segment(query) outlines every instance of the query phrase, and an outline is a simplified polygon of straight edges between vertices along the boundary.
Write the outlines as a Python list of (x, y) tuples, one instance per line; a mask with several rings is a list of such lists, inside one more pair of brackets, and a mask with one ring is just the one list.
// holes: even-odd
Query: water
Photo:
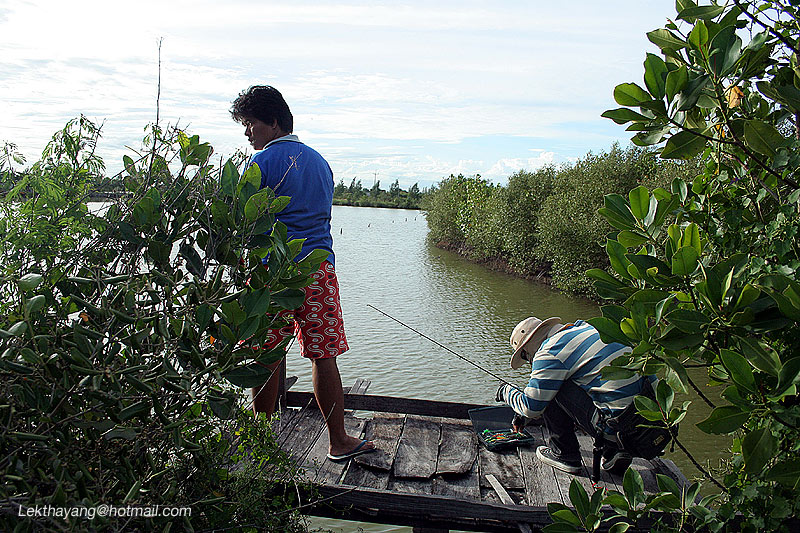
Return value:
[[(594, 302), (560, 293), (544, 285), (493, 271), (426, 244), (427, 225), (423, 214), (418, 211), (333, 206), (332, 227), (345, 324), (350, 350), (338, 358), (343, 383), (347, 386), (360, 377), (373, 381), (367, 393), (458, 402), (492, 404), (499, 381), (368, 307), (372, 305), (407, 324), (510, 382), (524, 384), (527, 380), (525, 369), (511, 370), (508, 363), (511, 353), (509, 337), (514, 326), (528, 316), (546, 317), (559, 316), (567, 322), (600, 315), (599, 307)], [(713, 465), (725, 454), (730, 439), (707, 436), (692, 426), (706, 417), (710, 409), (701, 408), (681, 425), (681, 440), (690, 450), (700, 449), (699, 462), (711, 461)], [(311, 525), (344, 533), (352, 531), (411, 531), (407, 528), (316, 519), (311, 519)], [(293, 390), (311, 390), (311, 366), (294, 346), (287, 360), (287, 372), (300, 378)], [(689, 478), (700, 474), (678, 450), (670, 456)], [(694, 407), (700, 407), (698, 398), (692, 396), (675, 400), (692, 399)], [(701, 374), (693, 374), (700, 385), (704, 384)]]

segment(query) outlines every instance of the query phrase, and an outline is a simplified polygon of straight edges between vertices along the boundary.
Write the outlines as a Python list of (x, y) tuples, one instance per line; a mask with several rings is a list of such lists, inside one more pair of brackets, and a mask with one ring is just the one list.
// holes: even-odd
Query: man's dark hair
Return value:
[(293, 132), (293, 117), (288, 105), (279, 91), (272, 86), (264, 85), (254, 85), (239, 94), (233, 103), (230, 111), (234, 120), (242, 122), (249, 118), (254, 118), (271, 125), (276, 120), (279, 127), (287, 134)]

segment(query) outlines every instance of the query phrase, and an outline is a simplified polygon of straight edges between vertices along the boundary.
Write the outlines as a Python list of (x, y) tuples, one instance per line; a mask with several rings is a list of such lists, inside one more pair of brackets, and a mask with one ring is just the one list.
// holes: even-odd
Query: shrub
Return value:
[[(322, 259), (317, 253), (296, 264), (292, 259), (303, 243), (286, 240), (286, 229), (273, 217), (289, 200), (260, 189), (260, 172), (254, 165), (240, 177), (235, 158), (214, 167), (211, 146), (178, 130), (152, 129), (142, 153), (124, 157), (124, 180), (129, 194), (111, 206), (88, 206), (87, 200), (105, 167), (93, 151), (101, 131), (83, 116), (67, 124), (45, 148), (42, 159), (25, 172), (0, 204), (0, 377), (2, 433), (0, 439), (1, 498), (14, 506), (0, 517), (1, 529), (124, 530), (132, 527), (126, 520), (37, 517), (19, 522), (18, 509), (49, 505), (65, 508), (94, 507), (98, 505), (191, 506), (193, 516), (184, 518), (181, 528), (204, 528), (241, 523), (292, 528), (291, 495), (283, 488), (293, 477), (291, 464), (279, 453), (265, 421), (255, 420), (246, 411), (240, 387), (260, 386), (270, 373), (263, 365), (281, 358), (282, 349), (264, 353), (252, 347), (260, 346), (278, 311), (295, 307), (302, 301), (302, 288)], [(257, 468), (269, 467), (274, 475), (265, 477), (251, 468), (237, 474), (230, 468), (248, 449)], [(164, 528), (173, 518), (155, 516), (133, 522), (140, 529)], [(242, 508), (242, 502), (255, 498), (269, 502), (263, 512)], [(260, 259), (270, 253), (266, 270)]]

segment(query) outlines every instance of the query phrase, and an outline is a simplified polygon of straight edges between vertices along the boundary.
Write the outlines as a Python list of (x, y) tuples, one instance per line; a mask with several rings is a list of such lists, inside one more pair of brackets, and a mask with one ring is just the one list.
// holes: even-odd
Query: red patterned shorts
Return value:
[(349, 349), (345, 334), (339, 295), (338, 282), (333, 265), (325, 260), (313, 275), (314, 283), (302, 289), (306, 295), (304, 303), (297, 309), (283, 312), (283, 316), (287, 317), (290, 323), (284, 327), (269, 331), (265, 345), (265, 349), (271, 349), (290, 336), (297, 336), (302, 356), (311, 359), (319, 359), (336, 357)]

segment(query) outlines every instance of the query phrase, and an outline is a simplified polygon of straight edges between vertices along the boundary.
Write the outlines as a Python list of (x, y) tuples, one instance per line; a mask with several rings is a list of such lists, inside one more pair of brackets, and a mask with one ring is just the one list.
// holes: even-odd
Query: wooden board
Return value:
[(436, 468), (441, 430), (441, 424), (422, 417), (409, 415), (406, 420), (398, 446), (393, 468), (393, 475), (398, 478), (430, 478), (436, 472)]
[(536, 447), (544, 444), (542, 428), (534, 427), (527, 430), (536, 438), (535, 446), (521, 447), (518, 450), (524, 482), (524, 487), (529, 505), (542, 507), (551, 502), (559, 502), (564, 503), (561, 492), (556, 484), (556, 477), (553, 468), (542, 463), (536, 456)]
[(373, 419), (367, 422), (365, 438), (371, 440), (377, 448), (376, 452), (358, 456), (353, 460), (359, 465), (386, 471), (391, 470), (396, 454), (405, 419), (404, 415), (390, 414), (376, 414)]
[(428, 495), (432, 494), (432, 479), (408, 478), (390, 478), (388, 489), (393, 492), (424, 495)]
[[(337, 484), (341, 478), (346, 468), (351, 461), (339, 462), (334, 462), (326, 459), (327, 447), (322, 458), (322, 463), (317, 472), (314, 482), (318, 484), (328, 484), (330, 485)], [(361, 438), (366, 421), (365, 419), (355, 417), (346, 412), (344, 420), (345, 429), (348, 434), (357, 438)]]
[(389, 478), (389, 471), (378, 470), (362, 466), (354, 461), (353, 460), (349, 466), (342, 480), (342, 484), (351, 486), (377, 489), (384, 490), (388, 488)]
[(441, 441), (436, 469), (436, 474), (461, 474), (471, 471), (476, 461), (479, 443), (471, 424), (457, 424), (445, 421), (442, 425)]
[(434, 477), (432, 489), (433, 494), (448, 496), (459, 499), (476, 500), (480, 500), (480, 486), (478, 473), (479, 467), (477, 461), (473, 460), (471, 467), (467, 472), (459, 474), (438, 474)]
[(493, 474), (497, 479), (507, 490), (514, 489), (524, 489), (524, 482), (520, 466), (520, 462), (517, 451), (518, 450), (514, 449), (498, 452), (493, 452), (486, 450), (482, 445), (479, 449), (480, 473), (480, 483), (482, 487), (492, 487), (486, 477), (487, 474)]

